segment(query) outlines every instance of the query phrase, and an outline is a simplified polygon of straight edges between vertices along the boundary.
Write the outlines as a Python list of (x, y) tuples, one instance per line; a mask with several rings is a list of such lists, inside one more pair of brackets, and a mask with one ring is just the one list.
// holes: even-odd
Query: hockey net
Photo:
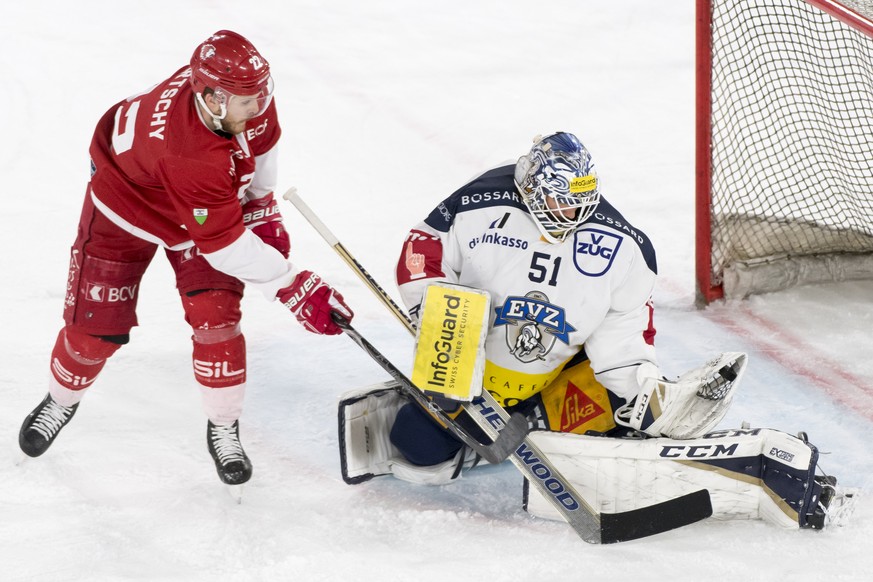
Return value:
[(804, 283), (873, 278), (873, 0), (697, 0), (697, 267), (698, 297), (705, 302), (782, 289)]

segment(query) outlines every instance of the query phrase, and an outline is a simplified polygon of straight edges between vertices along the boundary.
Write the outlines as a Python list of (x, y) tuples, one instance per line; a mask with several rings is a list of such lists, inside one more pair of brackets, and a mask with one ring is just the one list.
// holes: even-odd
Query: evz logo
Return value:
[(520, 361), (527, 363), (544, 358), (558, 339), (565, 343), (569, 343), (569, 334), (576, 329), (566, 321), (565, 310), (550, 303), (546, 295), (538, 291), (531, 291), (523, 297), (515, 296), (508, 297), (502, 306), (495, 308), (496, 316), (494, 327), (506, 325), (506, 343), (512, 355)]
[(622, 238), (614, 234), (594, 228), (586, 228), (575, 232), (574, 249), (574, 261), (577, 268), (583, 274), (594, 277), (602, 276), (609, 270), (622, 242)]

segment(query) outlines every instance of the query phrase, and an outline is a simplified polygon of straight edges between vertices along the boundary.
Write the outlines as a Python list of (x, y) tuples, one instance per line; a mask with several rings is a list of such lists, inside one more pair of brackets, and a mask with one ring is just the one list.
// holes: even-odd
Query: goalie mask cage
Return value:
[(697, 0), (697, 143), (696, 262), (698, 298), (702, 302), (782, 289), (805, 283), (873, 278), (873, 0)]

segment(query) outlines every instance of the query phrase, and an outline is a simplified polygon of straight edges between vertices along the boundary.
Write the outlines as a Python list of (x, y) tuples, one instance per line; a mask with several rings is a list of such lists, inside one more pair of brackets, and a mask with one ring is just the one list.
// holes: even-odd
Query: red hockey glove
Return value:
[(352, 311), (345, 303), (341, 294), (326, 283), (322, 281), (320, 277), (311, 271), (306, 270), (299, 273), (291, 284), (278, 292), (277, 297), (295, 316), (300, 323), (309, 331), (317, 334), (336, 335), (343, 332), (331, 319), (331, 311), (337, 311), (350, 322), (354, 315)]
[(289, 236), (284, 227), (279, 209), (272, 193), (264, 197), (246, 202), (242, 208), (244, 226), (250, 229), (265, 243), (278, 250), (285, 258), (289, 258), (290, 246)]

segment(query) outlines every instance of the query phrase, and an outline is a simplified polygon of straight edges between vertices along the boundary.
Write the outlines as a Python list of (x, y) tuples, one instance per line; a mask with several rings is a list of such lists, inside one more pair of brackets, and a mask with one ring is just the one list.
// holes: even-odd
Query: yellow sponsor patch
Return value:
[(551, 372), (542, 374), (528, 374), (503, 368), (488, 360), (485, 369), (484, 386), (503, 407), (511, 407), (539, 394), (549, 429), (553, 431), (583, 434), (589, 431), (606, 432), (614, 428), (613, 412), (606, 389), (596, 381), (588, 361), (563, 370), (563, 363)]
[(501, 405), (505, 407), (514, 406), (527, 399), (544, 389), (560, 372), (561, 365), (549, 373), (531, 374), (505, 368), (487, 360), (485, 368), (484, 386)]
[(606, 390), (602, 385), (597, 382), (587, 361), (564, 371), (542, 391), (541, 396), (550, 430), (554, 431), (581, 434), (591, 431), (602, 433), (615, 428), (613, 413)]
[(574, 194), (585, 193), (595, 190), (597, 186), (597, 178), (593, 175), (586, 175), (588, 176), (576, 177), (570, 181), (569, 191)]
[(411, 379), (415, 385), (425, 393), (430, 393), (461, 401), (470, 401), (481, 393), (485, 362), (484, 344), (488, 329), (488, 321), (490, 306), (490, 296), (486, 291), (441, 283), (429, 285), (426, 291), (416, 345), (416, 350)]

